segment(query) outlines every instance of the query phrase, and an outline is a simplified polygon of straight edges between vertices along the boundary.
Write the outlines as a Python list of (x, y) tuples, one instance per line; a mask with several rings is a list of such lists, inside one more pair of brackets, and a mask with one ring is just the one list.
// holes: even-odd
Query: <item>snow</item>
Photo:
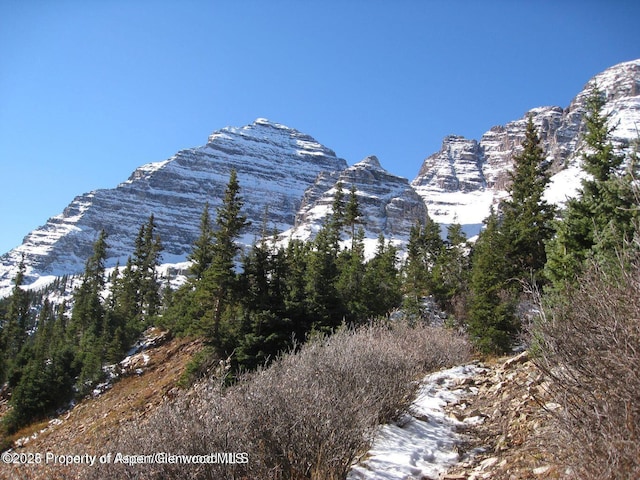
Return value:
[(544, 195), (545, 200), (562, 208), (568, 199), (576, 197), (581, 185), (581, 181), (588, 176), (581, 168), (578, 161), (576, 161), (565, 169), (552, 176)]
[(422, 381), (416, 398), (405, 415), (396, 423), (380, 426), (369, 451), (362, 461), (353, 466), (346, 480), (390, 480), (427, 479), (436, 478), (449, 467), (459, 461), (457, 446), (462, 437), (455, 430), (464, 423), (447, 415), (445, 408), (448, 404), (455, 403), (462, 395), (463, 389), (459, 387), (464, 379), (478, 373), (480, 367), (473, 365), (463, 365), (437, 372), (426, 376)]

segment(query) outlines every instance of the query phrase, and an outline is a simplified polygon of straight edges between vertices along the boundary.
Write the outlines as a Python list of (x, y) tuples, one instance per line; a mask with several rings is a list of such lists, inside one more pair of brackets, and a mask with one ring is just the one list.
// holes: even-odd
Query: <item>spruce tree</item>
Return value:
[(105, 346), (101, 341), (106, 310), (103, 302), (102, 295), (105, 285), (105, 264), (107, 253), (106, 232), (102, 230), (93, 247), (93, 253), (86, 262), (81, 285), (74, 294), (74, 302), (68, 332), (74, 345), (78, 347), (75, 361), (80, 373), (77, 384), (78, 392), (82, 395), (88, 392), (92, 385), (103, 377), (102, 364), (104, 358)]
[(160, 237), (156, 233), (157, 228), (154, 215), (151, 214), (147, 223), (141, 227), (139, 235), (143, 240), (137, 245), (133, 260), (135, 266), (138, 283), (140, 304), (139, 305), (139, 314), (142, 327), (146, 326), (149, 319), (156, 314), (161, 303), (160, 298), (160, 283), (158, 279), (157, 270), (160, 264), (162, 245)]
[(214, 232), (209, 211), (209, 202), (206, 202), (200, 219), (199, 236), (194, 243), (192, 251), (187, 258), (192, 262), (190, 268), (190, 272), (196, 280), (200, 280), (205, 272), (211, 264), (213, 258)]
[(244, 228), (250, 224), (242, 213), (244, 202), (240, 194), (240, 188), (236, 170), (231, 170), (229, 179), (221, 206), (217, 208), (216, 230), (213, 236), (214, 242), (210, 267), (203, 273), (203, 277), (196, 287), (196, 300), (204, 304), (204, 317), (200, 320), (210, 339), (220, 346), (222, 339), (220, 335), (221, 323), (225, 310), (232, 305), (234, 292), (238, 281), (235, 270), (235, 262), (241, 247), (236, 243)]
[(364, 247), (364, 231), (361, 227), (352, 239), (352, 248), (341, 252), (340, 253), (337, 260), (338, 274), (336, 280), (336, 289), (345, 310), (345, 320), (356, 323), (365, 321), (368, 313), (366, 302), (364, 287), (365, 266)]
[(18, 374), (19, 367), (16, 362), (16, 358), (27, 340), (28, 336), (27, 331), (31, 327), (33, 322), (31, 310), (31, 301), (29, 292), (23, 289), (24, 278), (26, 269), (23, 253), (16, 275), (13, 281), (14, 285), (9, 299), (5, 318), (2, 324), (1, 337), (1, 342), (2, 350), (0, 354), (4, 359), (5, 376), (13, 376)]
[(404, 308), (414, 315), (420, 315), (422, 297), (432, 294), (438, 286), (433, 282), (433, 270), (439, 257), (443, 253), (445, 245), (441, 237), (440, 226), (427, 215), (424, 224), (417, 223), (411, 228), (407, 252), (407, 257), (404, 268), (404, 281), (405, 293)]
[(612, 127), (608, 125), (609, 117), (603, 114), (605, 99), (601, 91), (595, 86), (587, 101), (587, 113), (585, 117), (585, 137), (586, 149), (582, 159), (582, 166), (588, 177), (583, 180), (577, 197), (568, 201), (561, 220), (556, 226), (556, 234), (547, 247), (548, 262), (544, 271), (556, 289), (561, 291), (566, 283), (573, 283), (582, 269), (586, 259), (596, 256), (607, 263), (607, 258), (615, 255), (636, 233), (639, 218), (635, 183), (635, 163), (631, 159), (627, 173), (620, 171), (625, 156), (617, 154), (611, 141)]
[(308, 269), (311, 253), (312, 242), (304, 242), (298, 239), (291, 239), (287, 245), (280, 262), (279, 268), (283, 268), (280, 276), (283, 280), (282, 287), (285, 315), (292, 320), (294, 336), (299, 339), (304, 339), (312, 324), (312, 318), (309, 312), (309, 304), (307, 296)]
[(497, 213), (492, 209), (490, 215), (485, 221), (485, 228), (480, 234), (473, 249), (470, 283), (470, 303), (468, 315), (468, 332), (475, 344), (484, 353), (503, 353), (508, 351), (513, 337), (518, 330), (515, 315), (515, 305), (514, 284), (509, 278), (510, 265), (505, 255), (506, 246), (504, 237), (500, 229), (500, 223)]
[(332, 328), (337, 326), (342, 320), (343, 308), (336, 286), (339, 271), (337, 262), (338, 256), (337, 245), (334, 234), (333, 223), (329, 223), (318, 232), (312, 243), (312, 247), (309, 253), (305, 274), (305, 307), (314, 326), (320, 329), (325, 327)]
[(463, 317), (465, 300), (468, 292), (469, 274), (469, 260), (467, 240), (461, 225), (457, 221), (447, 226), (447, 236), (446, 245), (442, 253), (437, 259), (432, 272), (433, 294), (438, 305), (442, 309), (448, 314), (454, 315), (459, 322)]
[(351, 249), (354, 250), (355, 246), (356, 227), (361, 221), (362, 214), (358, 200), (356, 187), (352, 184), (350, 191), (348, 201), (345, 208), (345, 215), (344, 222), (347, 227), (349, 227), (352, 241)]
[(122, 277), (120, 274), (120, 268), (118, 263), (110, 276), (109, 282), (111, 286), (110, 290), (110, 294), (105, 305), (105, 315), (101, 334), (102, 342), (105, 346), (105, 360), (108, 362), (115, 362), (121, 359), (134, 339), (126, 336), (127, 318), (122, 307), (122, 301), (121, 294), (123, 297), (125, 291), (122, 287)]
[(522, 281), (539, 281), (538, 274), (546, 263), (545, 245), (553, 233), (552, 223), (556, 209), (544, 199), (545, 190), (550, 178), (548, 170), (549, 166), (545, 159), (538, 135), (531, 116), (529, 116), (526, 129), (522, 152), (514, 156), (514, 170), (508, 173), (511, 181), (507, 190), (510, 196), (500, 204), (502, 216), (500, 225), (506, 250), (504, 253), (511, 265), (508, 275)]
[(268, 244), (264, 236), (260, 241), (254, 244), (248, 254), (243, 258), (243, 271), (241, 278), (243, 317), (242, 325), (238, 337), (238, 345), (236, 349), (236, 357), (242, 367), (251, 368), (262, 365), (276, 357), (278, 353), (289, 348), (293, 328), (290, 319), (286, 315), (284, 307), (284, 299), (279, 285), (281, 281), (279, 267), (277, 263), (278, 257)]
[(342, 230), (345, 224), (346, 209), (343, 186), (342, 182), (339, 181), (336, 183), (331, 213), (326, 222), (325, 228), (327, 229), (328, 239), (332, 247), (337, 251), (340, 243)]
[(401, 280), (398, 265), (398, 253), (395, 246), (386, 242), (384, 235), (380, 233), (374, 256), (365, 266), (365, 272), (363, 282), (364, 297), (367, 310), (367, 318), (375, 318), (389, 314), (392, 310), (399, 307), (402, 302)]
[(78, 340), (84, 335), (90, 332), (94, 335), (98, 334), (102, 325), (105, 311), (101, 294), (105, 286), (105, 264), (107, 252), (106, 233), (103, 229), (93, 246), (93, 252), (86, 262), (81, 284), (74, 294), (74, 304), (71, 316), (71, 322), (70, 326), (71, 332)]
[(121, 340), (120, 345), (123, 350), (128, 348), (135, 338), (140, 332), (141, 328), (140, 316), (141, 308), (140, 309), (139, 279), (138, 274), (134, 266), (133, 258), (129, 256), (126, 264), (122, 272), (115, 277), (112, 285), (113, 319), (116, 325), (114, 332), (120, 329)]

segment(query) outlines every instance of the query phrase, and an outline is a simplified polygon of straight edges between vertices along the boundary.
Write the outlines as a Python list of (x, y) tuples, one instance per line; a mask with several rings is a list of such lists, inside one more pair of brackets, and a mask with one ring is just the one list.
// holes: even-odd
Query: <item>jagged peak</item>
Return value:
[(582, 103), (591, 92), (593, 87), (596, 86), (605, 94), (607, 102), (610, 102), (629, 97), (635, 97), (640, 95), (640, 59), (636, 59), (614, 65), (595, 75), (589, 80), (580, 93), (576, 96), (572, 102), (572, 106)]
[(600, 76), (605, 75), (610, 72), (617, 71), (619, 72), (626, 71), (630, 72), (632, 75), (640, 66), (640, 59), (633, 59), (633, 60), (622, 62), (609, 67), (600, 73), (596, 75), (596, 77)]
[(443, 144), (446, 143), (460, 141), (470, 141), (473, 139), (468, 139), (461, 135), (452, 134), (445, 136), (443, 140)]
[(253, 123), (240, 127), (228, 126), (213, 132), (208, 138), (207, 147), (223, 145), (238, 139), (248, 140), (252, 142), (263, 142), (295, 148), (301, 154), (314, 156), (321, 155), (332, 157), (337, 157), (334, 151), (323, 145), (311, 136), (298, 130), (276, 122), (261, 117), (256, 119)]
[(446, 150), (450, 145), (455, 144), (477, 144), (477, 141), (474, 139), (470, 139), (460, 135), (456, 135), (451, 134), (443, 138), (442, 145), (442, 150)]
[(383, 169), (378, 158), (374, 155), (370, 155), (354, 165), (354, 167)]
[(250, 124), (240, 127), (228, 126), (213, 132), (208, 139), (208, 143), (212, 143), (222, 138), (227, 138), (237, 136), (243, 136), (247, 137), (258, 136), (262, 136), (265, 134), (265, 130), (273, 131), (274, 135), (292, 135), (299, 136), (303, 135), (298, 131), (285, 125), (261, 117), (258, 118)]
[(281, 129), (291, 130), (291, 128), (285, 125), (275, 122), (263, 117), (260, 117), (255, 120), (251, 125), (252, 126), (264, 126)]

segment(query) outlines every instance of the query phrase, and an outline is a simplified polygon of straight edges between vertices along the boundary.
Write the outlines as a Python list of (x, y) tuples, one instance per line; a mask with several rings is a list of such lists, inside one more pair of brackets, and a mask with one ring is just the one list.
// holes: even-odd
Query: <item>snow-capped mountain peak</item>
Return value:
[(593, 77), (578, 94), (566, 109), (558, 106), (537, 107), (530, 110), (521, 118), (501, 126), (494, 126), (483, 135), (479, 141), (453, 135), (445, 138), (441, 150), (425, 159), (418, 175), (412, 183), (427, 205), (431, 218), (444, 225), (457, 219), (470, 237), (479, 232), (491, 206), (496, 206), (507, 194), (506, 190), (509, 179), (507, 173), (513, 166), (513, 158), (522, 148), (527, 121), (531, 117), (541, 139), (541, 143), (554, 172), (546, 197), (559, 205), (576, 194), (584, 175), (579, 164), (584, 147), (583, 142), (584, 117), (586, 110), (586, 101), (595, 84), (606, 95), (605, 113), (610, 115), (609, 123), (613, 128), (613, 143), (620, 149), (629, 151), (640, 136), (640, 59), (616, 65)]
[(22, 245), (0, 257), (0, 296), (9, 292), (23, 253), (25, 257), (27, 284), (44, 275), (59, 275), (81, 272), (100, 231), (104, 228), (108, 235), (108, 265), (124, 264), (133, 251), (133, 243), (140, 227), (153, 213), (164, 248), (163, 257), (164, 262), (179, 262), (185, 260), (198, 233), (199, 219), (206, 202), (211, 203), (212, 211), (221, 202), (231, 169), (236, 169), (245, 202), (245, 213), (254, 225), (247, 230), (244, 240), (249, 244), (259, 233), (264, 213), (268, 208), (271, 226), (284, 231), (292, 226), (304, 192), (322, 171), (340, 171), (347, 167), (346, 162), (311, 137), (296, 130), (264, 119), (260, 119), (244, 127), (227, 127), (212, 133), (205, 146), (182, 150), (167, 160), (146, 164), (136, 169), (125, 182), (112, 189), (97, 190), (76, 197), (62, 213), (48, 220), (46, 224), (27, 235)]

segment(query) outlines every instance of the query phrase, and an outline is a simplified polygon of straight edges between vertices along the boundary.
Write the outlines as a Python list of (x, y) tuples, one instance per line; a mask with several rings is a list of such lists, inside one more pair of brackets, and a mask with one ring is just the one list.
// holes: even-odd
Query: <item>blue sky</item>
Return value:
[(64, 209), (74, 196), (94, 189), (115, 187), (139, 165), (166, 159), (181, 149), (203, 145), (211, 132), (228, 125), (243, 126), (262, 116), (308, 133), (352, 164), (373, 153), (389, 171), (413, 180), (424, 158), (440, 148), (442, 137), (452, 133), (478, 139), (489, 128), (521, 117), (530, 108), (545, 105), (566, 106), (592, 76), (617, 63), (640, 57), (640, 1), (557, 1), (279, 0), (266, 1), (58, 0), (0, 0), (0, 232), (0, 254), (20, 244), (24, 235)]

